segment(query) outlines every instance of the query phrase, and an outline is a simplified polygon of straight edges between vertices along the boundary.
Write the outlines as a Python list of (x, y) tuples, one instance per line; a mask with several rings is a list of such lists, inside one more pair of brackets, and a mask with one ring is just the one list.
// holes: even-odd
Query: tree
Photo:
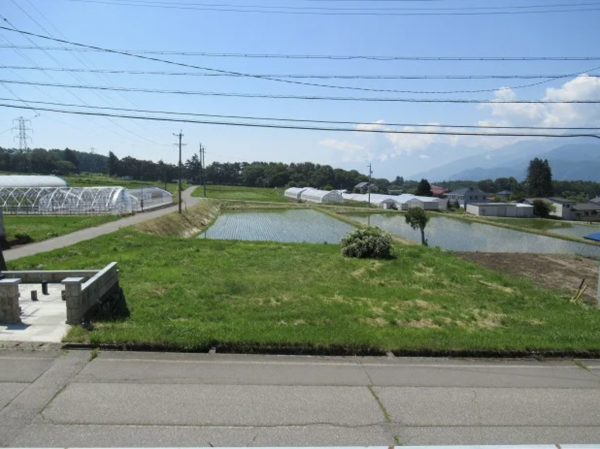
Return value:
[(417, 187), (416, 194), (418, 196), (433, 196), (430, 183), (425, 179), (422, 179), (419, 183)]
[(67, 147), (64, 151), (63, 156), (64, 160), (73, 164), (75, 171), (79, 171), (79, 161), (75, 151), (72, 150), (68, 148)]
[(491, 179), (487, 179), (485, 180), (479, 181), (477, 184), (478, 188), (484, 192), (489, 193), (496, 193), (497, 191), (495, 187), (495, 183)]
[(553, 212), (556, 210), (555, 206), (541, 199), (533, 200), (534, 213), (537, 217), (544, 218), (548, 218), (551, 212)]
[(119, 160), (113, 152), (109, 152), (108, 161), (108, 172), (109, 176), (116, 176), (118, 172), (118, 166)]
[(552, 174), (550, 166), (547, 159), (543, 160), (536, 158), (530, 162), (527, 172), (527, 177), (525, 182), (527, 195), (533, 197), (548, 197), (553, 195)]
[(333, 186), (332, 186), (328, 184), (324, 186), (323, 185), (322, 190), (326, 191), (330, 191), (334, 190)]
[(429, 220), (429, 216), (423, 209), (419, 208), (410, 208), (407, 212), (405, 216), (406, 223), (412, 228), (416, 230), (419, 229), (421, 233), (421, 237), (422, 245), (428, 246), (424, 231), (426, 227)]
[(400, 176), (397, 176), (394, 181), (393, 184), (398, 186), (402, 186), (404, 183), (404, 178)]

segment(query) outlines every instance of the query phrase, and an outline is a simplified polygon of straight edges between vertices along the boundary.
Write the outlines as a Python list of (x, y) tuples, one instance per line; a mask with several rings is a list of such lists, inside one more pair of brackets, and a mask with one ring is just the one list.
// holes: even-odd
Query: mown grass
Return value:
[(76, 326), (71, 329), (65, 340), (93, 344), (145, 345), (178, 350), (206, 350), (213, 346), (238, 351), (312, 352), (453, 351), (600, 350), (600, 311), (570, 302), (569, 298), (548, 290), (541, 289), (528, 280), (511, 278), (459, 259), (438, 249), (415, 246), (396, 246), (396, 259), (379, 261), (342, 258), (339, 245), (294, 244), (184, 239), (151, 236), (132, 229), (123, 230), (59, 250), (10, 262), (10, 269), (83, 269), (100, 267), (112, 261), (119, 261), (120, 279), (132, 315), (127, 320), (96, 322), (92, 332)]
[[(250, 187), (236, 186), (229, 186), (207, 185), (206, 188), (206, 198), (246, 201), (283, 202), (290, 202), (287, 198), (283, 196), (284, 189)], [(199, 197), (204, 197), (204, 191), (203, 187), (199, 187), (193, 192), (192, 196)]]
[(8, 241), (15, 240), (18, 234), (28, 234), (33, 241), (42, 241), (51, 238), (74, 232), (85, 228), (97, 226), (112, 221), (116, 220), (120, 217), (114, 216), (22, 216), (4, 215), (4, 226)]

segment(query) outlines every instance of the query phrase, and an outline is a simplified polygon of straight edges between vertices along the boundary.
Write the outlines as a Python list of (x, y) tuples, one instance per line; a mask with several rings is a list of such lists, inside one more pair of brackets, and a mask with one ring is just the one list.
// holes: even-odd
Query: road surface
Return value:
[[(178, 205), (169, 207), (150, 212), (140, 213), (130, 217), (107, 223), (94, 227), (84, 229), (65, 235), (40, 242), (26, 245), (13, 249), (4, 251), (4, 259), (8, 261), (69, 246), (83, 241), (114, 232), (122, 228), (137, 224), (163, 215), (177, 211)], [(196, 204), (200, 199), (191, 195), (196, 187), (192, 186), (182, 192), (183, 204), (188, 207)]]
[(600, 441), (600, 362), (468, 361), (432, 359), (366, 358), (343, 358), (102, 352), (94, 359), (89, 351), (6, 351), (0, 352), (0, 445), (39, 447), (166, 446), (243, 446), (410, 445), (437, 444), (596, 443)]

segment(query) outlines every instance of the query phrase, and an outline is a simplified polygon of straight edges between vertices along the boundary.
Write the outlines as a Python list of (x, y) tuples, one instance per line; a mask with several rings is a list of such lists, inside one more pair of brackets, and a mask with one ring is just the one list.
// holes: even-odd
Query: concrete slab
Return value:
[[(66, 304), (61, 298), (61, 291), (64, 287), (60, 284), (49, 284), (48, 295), (42, 295), (40, 284), (19, 284), (19, 290), (20, 294), (19, 305), (22, 311), (21, 316), (22, 324), (8, 325), (0, 325), (0, 341), (49, 342), (60, 342), (65, 334), (69, 327), (66, 323)], [(39, 301), (31, 301), (31, 290), (37, 290)]]
[(550, 427), (408, 427), (392, 429), (404, 446), (413, 445), (487, 445), (500, 444), (507, 445), (536, 444), (549, 444), (553, 445), (560, 444), (563, 449), (565, 444), (597, 444), (600, 439), (600, 429), (596, 427), (558, 427), (552, 426)]
[(165, 361), (154, 360), (150, 361), (98, 358), (88, 365), (76, 378), (75, 382), (119, 382), (134, 381), (138, 383), (156, 383), (160, 384), (185, 383), (253, 385), (315, 385), (348, 386), (366, 386), (371, 383), (365, 371), (360, 365), (349, 365), (313, 364), (301, 366), (295, 364), (263, 362), (233, 363), (224, 361), (208, 360), (205, 356), (204, 360), (181, 362), (169, 358)]
[(379, 386), (450, 387), (543, 388), (600, 388), (600, 378), (573, 364), (544, 365), (539, 363), (534, 365), (516, 363), (499, 365), (467, 364), (456, 364), (452, 361), (444, 364), (435, 365), (427, 364), (406, 366), (401, 365), (371, 366), (367, 364), (363, 365), (374, 385)]
[(354, 426), (362, 426), (382, 423), (384, 419), (380, 409), (366, 387), (251, 386), (189, 385), (79, 384), (75, 383), (69, 385), (43, 412), (43, 417), (57, 424), (134, 424), (157, 425), (234, 425), (259, 426), (324, 424)]
[(600, 421), (600, 390), (578, 389), (518, 389), (414, 388), (376, 387), (375, 391), (390, 414), (392, 421), (407, 426), (582, 426), (596, 426)]
[(54, 358), (36, 358), (14, 357), (0, 357), (0, 382), (32, 382), (36, 379), (52, 365), (54, 361)]
[(19, 394), (28, 386), (24, 383), (0, 383), (0, 411), (15, 398)]
[(200, 427), (178, 426), (110, 426), (78, 425), (45, 425), (32, 425), (22, 431), (20, 435), (10, 443), (12, 447), (181, 447), (189, 446), (198, 447), (237, 447), (260, 446), (264, 447), (315, 446), (364, 446), (371, 444), (389, 446), (391, 438), (382, 427), (353, 428), (325, 426), (279, 427), (275, 428), (261, 427)]

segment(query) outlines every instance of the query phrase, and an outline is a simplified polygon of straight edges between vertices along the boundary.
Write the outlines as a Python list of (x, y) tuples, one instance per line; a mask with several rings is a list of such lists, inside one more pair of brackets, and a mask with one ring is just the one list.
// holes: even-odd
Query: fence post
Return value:
[(82, 316), (82, 284), (85, 278), (81, 277), (71, 277), (63, 279), (62, 283), (65, 287), (65, 295), (67, 311), (67, 317), (66, 324), (78, 324)]

